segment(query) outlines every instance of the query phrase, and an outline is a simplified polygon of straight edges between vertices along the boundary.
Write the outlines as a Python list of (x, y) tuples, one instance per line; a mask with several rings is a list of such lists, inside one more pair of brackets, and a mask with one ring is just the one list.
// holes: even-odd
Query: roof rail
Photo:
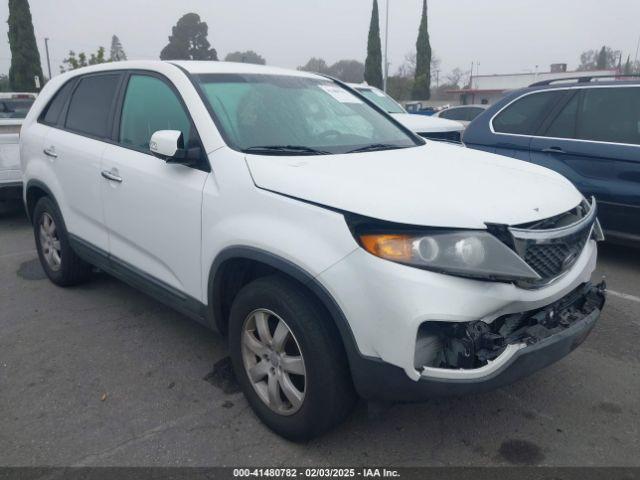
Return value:
[(577, 83), (589, 83), (594, 80), (598, 79), (609, 78), (615, 79), (628, 78), (635, 78), (640, 79), (640, 74), (614, 74), (610, 75), (588, 75), (555, 79), (546, 80), (534, 83), (530, 85), (530, 87), (547, 86), (558, 82), (577, 81)]

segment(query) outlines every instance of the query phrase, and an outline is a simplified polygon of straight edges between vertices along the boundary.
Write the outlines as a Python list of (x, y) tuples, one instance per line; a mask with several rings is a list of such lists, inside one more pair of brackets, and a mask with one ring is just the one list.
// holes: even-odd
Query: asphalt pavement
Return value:
[(323, 437), (305, 444), (293, 444), (271, 433), (255, 418), (229, 372), (224, 339), (106, 274), (97, 274), (87, 285), (63, 290), (48, 282), (39, 266), (31, 228), (21, 209), (0, 213), (0, 466), (287, 466), (352, 465), (414, 466), (523, 465), (640, 466), (640, 250), (603, 244), (595, 280), (605, 275), (611, 291), (599, 324), (584, 344), (564, 360), (513, 385), (482, 395), (395, 406), (379, 412), (361, 402), (347, 422)]

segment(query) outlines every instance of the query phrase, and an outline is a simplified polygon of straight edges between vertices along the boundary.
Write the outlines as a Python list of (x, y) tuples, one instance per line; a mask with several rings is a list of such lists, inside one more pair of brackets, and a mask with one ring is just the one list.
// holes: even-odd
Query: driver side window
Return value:
[(172, 89), (164, 81), (152, 76), (140, 74), (135, 74), (130, 77), (122, 109), (119, 137), (119, 141), (122, 145), (148, 151), (150, 138), (157, 130), (178, 130), (182, 132), (185, 146), (188, 146), (191, 138), (191, 122), (180, 101)]

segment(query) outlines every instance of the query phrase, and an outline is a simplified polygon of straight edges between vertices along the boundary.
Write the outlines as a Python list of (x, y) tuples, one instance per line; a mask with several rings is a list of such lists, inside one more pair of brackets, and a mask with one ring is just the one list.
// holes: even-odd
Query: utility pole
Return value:
[(48, 44), (49, 38), (45, 38), (45, 46), (46, 54), (49, 79), (50, 80), (52, 76), (51, 70), (50, 59), (49, 49)]
[(639, 35), (638, 42), (635, 56), (634, 63), (636, 65), (637, 65), (639, 52), (640, 52), (640, 37)]
[(389, 64), (388, 59), (388, 43), (389, 21), (389, 0), (386, 0), (386, 4), (385, 27), (385, 52), (384, 56), (385, 68), (384, 75), (383, 88), (385, 92), (387, 91), (388, 77)]

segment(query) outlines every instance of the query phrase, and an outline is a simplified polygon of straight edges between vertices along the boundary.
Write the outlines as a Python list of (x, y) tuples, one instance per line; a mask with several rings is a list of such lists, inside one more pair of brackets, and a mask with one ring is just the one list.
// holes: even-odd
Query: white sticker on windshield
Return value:
[(372, 89), (373, 93), (378, 96), (384, 98), (385, 96), (386, 95), (382, 92), (376, 89)]
[(338, 101), (342, 103), (346, 103), (359, 104), (363, 103), (360, 99), (348, 91), (336, 85), (319, 85), (320, 88)]

